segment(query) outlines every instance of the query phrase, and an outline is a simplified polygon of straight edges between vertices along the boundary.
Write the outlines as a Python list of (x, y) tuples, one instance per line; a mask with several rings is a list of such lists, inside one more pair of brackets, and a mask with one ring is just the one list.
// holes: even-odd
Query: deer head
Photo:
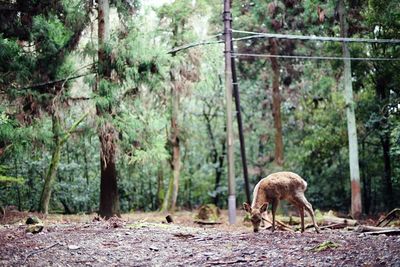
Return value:
[(252, 223), (254, 232), (258, 232), (262, 221), (262, 214), (266, 211), (268, 207), (268, 203), (264, 203), (260, 208), (253, 208), (247, 203), (243, 203), (244, 210), (250, 214), (250, 219)]

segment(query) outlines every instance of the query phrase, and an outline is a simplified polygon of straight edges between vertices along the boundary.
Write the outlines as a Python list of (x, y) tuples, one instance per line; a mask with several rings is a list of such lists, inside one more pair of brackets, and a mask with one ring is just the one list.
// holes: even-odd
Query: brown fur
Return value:
[(304, 195), (304, 193), (307, 188), (307, 183), (297, 174), (290, 172), (278, 172), (272, 174), (261, 180), (256, 186), (253, 193), (253, 201), (251, 206), (247, 203), (243, 204), (245, 210), (250, 213), (254, 232), (258, 232), (260, 224), (262, 223), (262, 215), (267, 209), (270, 203), (272, 206), (272, 231), (275, 231), (275, 214), (280, 200), (286, 200), (298, 208), (301, 220), (301, 231), (304, 232), (304, 210), (306, 210), (311, 216), (316, 232), (320, 232), (316, 223), (313, 209), (311, 204), (307, 200)]

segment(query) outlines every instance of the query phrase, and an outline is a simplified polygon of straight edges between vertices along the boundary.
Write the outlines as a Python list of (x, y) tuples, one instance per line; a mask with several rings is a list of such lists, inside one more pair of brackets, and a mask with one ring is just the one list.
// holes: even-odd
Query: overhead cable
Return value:
[(235, 30), (231, 29), (233, 33), (238, 33), (251, 34), (248, 36), (238, 38), (234, 38), (233, 41), (238, 41), (250, 39), (261, 38), (266, 38), (289, 39), (295, 40), (316, 41), (320, 41), (324, 42), (328, 41), (335, 42), (347, 42), (370, 43), (377, 43), (396, 44), (400, 44), (400, 39), (378, 39), (356, 38), (330, 37), (317, 36), (297, 35), (286, 34), (266, 33), (255, 32), (247, 31)]
[(263, 54), (241, 53), (233, 53), (232, 57), (256, 57), (273, 58), (277, 58), (298, 59), (305, 59), (326, 60), (343, 60), (364, 61), (400, 61), (400, 58), (369, 58), (361, 58), (357, 57), (355, 58), (351, 57), (349, 58), (345, 57), (327, 56), (312, 56), (290, 55), (279, 55)]

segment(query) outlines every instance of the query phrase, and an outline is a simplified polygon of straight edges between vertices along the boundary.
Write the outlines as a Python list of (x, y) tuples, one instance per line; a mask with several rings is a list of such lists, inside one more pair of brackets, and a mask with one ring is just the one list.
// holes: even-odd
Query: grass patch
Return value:
[(331, 241), (326, 241), (312, 248), (311, 251), (318, 252), (330, 249), (334, 249), (340, 246), (340, 245), (335, 243)]

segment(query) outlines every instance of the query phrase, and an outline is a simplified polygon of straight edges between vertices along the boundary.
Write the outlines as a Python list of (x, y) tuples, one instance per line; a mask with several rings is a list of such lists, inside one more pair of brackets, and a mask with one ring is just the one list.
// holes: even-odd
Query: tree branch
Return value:
[(70, 80), (75, 79), (93, 74), (95, 74), (95, 72), (91, 72), (83, 74), (82, 74), (71, 77), (63, 78), (58, 80), (48, 81), (50, 82), (45, 82), (34, 84), (24, 87), (18, 88), (14, 88), (17, 90), (25, 90), (33, 88), (41, 87), (50, 85), (66, 81), (66, 80)]

